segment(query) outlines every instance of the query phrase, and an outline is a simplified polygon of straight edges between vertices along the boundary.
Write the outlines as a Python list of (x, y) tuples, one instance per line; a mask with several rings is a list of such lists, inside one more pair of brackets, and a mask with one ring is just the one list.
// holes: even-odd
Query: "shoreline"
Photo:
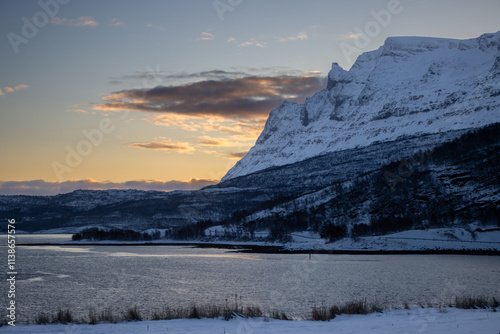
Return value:
[[(183, 306), (173, 307), (165, 306), (161, 309), (149, 310), (137, 305), (127, 307), (118, 312), (108, 307), (99, 311), (90, 306), (87, 317), (75, 314), (70, 308), (60, 308), (52, 313), (40, 312), (34, 317), (23, 321), (15, 320), (18, 325), (45, 325), (68, 324), (79, 325), (88, 324), (93, 325), (111, 323), (172, 320), (201, 319), (215, 319), (228, 321), (236, 318), (255, 319), (262, 318), (278, 320), (295, 321), (309, 321), (320, 322), (331, 321), (341, 316), (352, 315), (365, 315), (380, 314), (397, 311), (426, 310), (455, 310), (480, 310), (496, 312), (500, 306), (500, 302), (495, 296), (489, 297), (474, 297), (473, 296), (455, 296), (453, 300), (447, 302), (414, 304), (410, 306), (408, 302), (403, 302), (398, 306), (384, 304), (377, 302), (368, 302), (362, 299), (343, 303), (318, 306), (314, 305), (309, 314), (305, 313), (300, 317), (290, 315), (272, 308), (263, 308), (259, 305), (234, 302), (232, 303), (226, 300), (226, 304), (199, 304), (193, 303), (189, 306)], [(9, 323), (3, 319), (0, 323), (0, 327)]]
[(393, 332), (424, 332), (430, 334), (451, 333), (455, 334), (476, 333), (496, 333), (500, 319), (500, 313), (489, 309), (480, 309), (468, 310), (453, 308), (413, 308), (411, 309), (397, 309), (364, 315), (340, 315), (329, 321), (299, 320), (295, 321), (271, 319), (263, 317), (247, 318), (238, 316), (229, 320), (204, 318), (194, 319), (148, 320), (140, 321), (106, 322), (95, 324), (85, 324), (63, 323), (41, 325), (29, 324), (18, 324), (14, 327), (10, 326), (4, 326), (3, 331), (21, 334), (28, 333), (52, 333), (59, 332), (68, 333), (78, 331), (84, 333), (106, 333), (111, 334), (151, 332), (158, 333), (162, 332), (183, 333), (235, 333), (239, 332), (256, 333), (312, 333), (323, 334), (335, 332), (369, 333), (378, 334)]
[(344, 250), (312, 249), (289, 249), (284, 246), (270, 245), (240, 244), (212, 243), (188, 242), (126, 242), (122, 243), (114, 242), (67, 242), (61, 243), (54, 242), (50, 243), (30, 243), (26, 244), (20, 243), (16, 245), (25, 247), (36, 246), (188, 246), (196, 248), (214, 248), (234, 250), (239, 253), (272, 254), (320, 254), (343, 255), (481, 255), (500, 256), (500, 250), (484, 249), (433, 249), (411, 250), (386, 250), (382, 249), (376, 250), (354, 250), (350, 249)]

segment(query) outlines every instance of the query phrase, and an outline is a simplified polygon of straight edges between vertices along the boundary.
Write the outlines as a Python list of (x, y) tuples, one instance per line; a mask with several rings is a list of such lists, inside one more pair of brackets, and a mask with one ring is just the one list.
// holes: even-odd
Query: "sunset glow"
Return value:
[(370, 13), (388, 7), (387, 1), (367, 1), (339, 2), (323, 0), (305, 1), (244, 1), (230, 11), (221, 12), (209, 1), (150, 1), (146, 3), (114, 1), (72, 1), (65, 4), (56, 0), (40, 1), (1, 1), (0, 8), (1, 41), (0, 124), (1, 135), (0, 194), (55, 194), (81, 189), (191, 190), (215, 183), (253, 146), (264, 126), (269, 113), (286, 99), (300, 103), (326, 86), (326, 77), (333, 61), (348, 69), (356, 58), (341, 48), (344, 42), (363, 52), (378, 48), (388, 36), (397, 34), (467, 38), (498, 30), (499, 1), (462, 2), (457, 6), (454, 1), (401, 1), (389, 27), (381, 26), (379, 33), (364, 41), (363, 49), (358, 48), (367, 22), (373, 19)]

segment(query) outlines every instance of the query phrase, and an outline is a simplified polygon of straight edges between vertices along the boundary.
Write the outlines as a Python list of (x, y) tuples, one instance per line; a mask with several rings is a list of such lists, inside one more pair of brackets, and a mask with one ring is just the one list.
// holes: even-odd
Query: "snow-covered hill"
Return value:
[(392, 141), (403, 136), (426, 134), (481, 127), (490, 124), (500, 122), (500, 31), (467, 40), (415, 37), (390, 37), (379, 49), (362, 54), (348, 72), (334, 63), (328, 77), (327, 87), (306, 100), (303, 105), (287, 101), (271, 112), (264, 129), (253, 148), (224, 176), (223, 181), (250, 174), (270, 167), (287, 165), (327, 153), (368, 146), (373, 143)]

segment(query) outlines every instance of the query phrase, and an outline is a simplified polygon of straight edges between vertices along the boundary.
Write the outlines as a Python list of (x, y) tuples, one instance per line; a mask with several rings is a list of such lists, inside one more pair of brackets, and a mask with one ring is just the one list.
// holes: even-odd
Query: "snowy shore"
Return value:
[(311, 250), (337, 250), (398, 251), (440, 250), (500, 250), (500, 231), (497, 229), (492, 229), (488, 231), (472, 233), (462, 228), (441, 228), (437, 229), (417, 230), (411, 230), (380, 236), (371, 236), (356, 238), (345, 238), (328, 244), (324, 239), (320, 239), (319, 236), (306, 232), (292, 234), (294, 242), (285, 248), (292, 250), (306, 249)]
[(344, 333), (369, 333), (373, 334), (384, 333), (417, 333), (436, 334), (451, 333), (455, 334), (476, 333), (500, 333), (500, 312), (495, 312), (491, 310), (466, 310), (451, 308), (440, 309), (432, 308), (414, 308), (410, 310), (393, 310), (365, 315), (342, 315), (337, 317), (329, 322), (311, 321), (286, 321), (260, 318), (252, 319), (239, 318), (228, 321), (216, 319), (182, 319), (172, 320), (112, 323), (106, 323), (95, 325), (84, 324), (80, 325), (23, 325), (1, 327), (0, 332), (21, 334), (38, 333), (84, 334), (89, 333), (101, 334), (148, 333), (190, 333), (209, 334), (216, 333), (225, 334), (236, 333), (240, 334), (293, 333), (297, 334), (306, 333), (324, 334), (333, 332)]
[[(486, 253), (500, 253), (500, 231), (496, 226), (481, 232), (471, 232), (463, 228), (445, 228), (421, 230), (411, 230), (380, 236), (370, 236), (355, 238), (344, 238), (331, 243), (320, 237), (318, 233), (305, 231), (291, 233), (292, 242), (285, 243), (262, 241), (230, 241), (213, 237), (200, 240), (184, 241), (161, 239), (148, 242), (127, 242), (110, 240), (96, 241), (83, 240), (79, 241), (72, 241), (69, 234), (67, 240), (49, 241), (40, 241), (36, 244), (81, 245), (186, 245), (201, 247), (238, 248), (258, 252), (267, 252), (271, 253), (278, 252), (330, 252), (334, 253), (379, 252), (413, 253), (417, 252), (454, 253), (472, 253), (480, 251)], [(34, 244), (28, 234), (28, 238), (20, 237), (19, 245), (28, 244)], [(261, 232), (260, 239), (264, 240), (267, 234)]]

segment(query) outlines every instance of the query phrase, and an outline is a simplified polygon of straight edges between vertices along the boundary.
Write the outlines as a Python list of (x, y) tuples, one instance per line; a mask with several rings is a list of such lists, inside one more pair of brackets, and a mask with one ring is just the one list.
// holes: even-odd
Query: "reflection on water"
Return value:
[(151, 254), (123, 252), (114, 252), (109, 254), (109, 256), (132, 257), (185, 257), (208, 258), (235, 258), (240, 259), (259, 260), (259, 257), (251, 255), (245, 254), (181, 254)]
[(54, 245), (48, 246), (18, 246), (18, 248), (25, 247), (26, 247), (32, 250), (54, 251), (62, 252), (79, 253), (91, 253), (93, 252), (91, 248), (89, 247), (85, 248), (81, 247), (77, 247), (57, 246), (52, 246)]
[[(201, 253), (193, 254), (182, 253), (176, 254), (153, 254), (142, 252), (134, 252), (112, 251), (116, 249), (131, 248), (139, 247), (143, 251), (143, 246), (112, 246), (111, 251), (107, 252), (105, 251), (101, 251), (102, 247), (110, 248), (110, 246), (91, 246), (86, 247), (64, 246), (46, 245), (48, 246), (18, 246), (18, 248), (22, 247), (26, 247), (31, 250), (55, 251), (59, 252), (78, 253), (98, 253), (101, 255), (106, 255), (116, 257), (186, 257), (209, 258), (233, 258), (255, 260), (259, 260), (260, 258), (254, 255), (233, 253), (213, 254), (205, 254)], [(161, 247), (160, 245), (155, 247)]]
[[(26, 244), (49, 243), (66, 243), (72, 241), (72, 234), (16, 234), (16, 244)], [(4, 234), (0, 234), (0, 245), (7, 245), (7, 236)]]
[[(490, 256), (436, 255), (313, 255), (310, 261), (307, 254), (238, 254), (219, 249), (200, 249), (178, 246), (26, 246), (17, 248), (16, 304), (21, 321), (31, 320), (40, 312), (56, 313), (59, 308), (70, 308), (77, 317), (87, 317), (89, 308), (99, 311), (109, 307), (118, 315), (128, 307), (136, 305), (145, 313), (160, 309), (166, 305), (173, 307), (216, 303), (223, 305), (236, 293), (244, 304), (258, 304), (264, 309), (282, 311), (297, 317), (308, 315), (314, 305), (331, 305), (365, 298), (369, 302), (376, 301), (385, 306), (402, 306), (404, 302), (414, 305), (432, 303), (449, 302), (456, 296), (499, 296), (500, 284), (498, 277), (500, 257)], [(7, 294), (0, 293), (0, 305), (6, 305)], [(5, 254), (7, 247), (0, 247)], [(4, 280), (4, 292), (8, 283)]]

